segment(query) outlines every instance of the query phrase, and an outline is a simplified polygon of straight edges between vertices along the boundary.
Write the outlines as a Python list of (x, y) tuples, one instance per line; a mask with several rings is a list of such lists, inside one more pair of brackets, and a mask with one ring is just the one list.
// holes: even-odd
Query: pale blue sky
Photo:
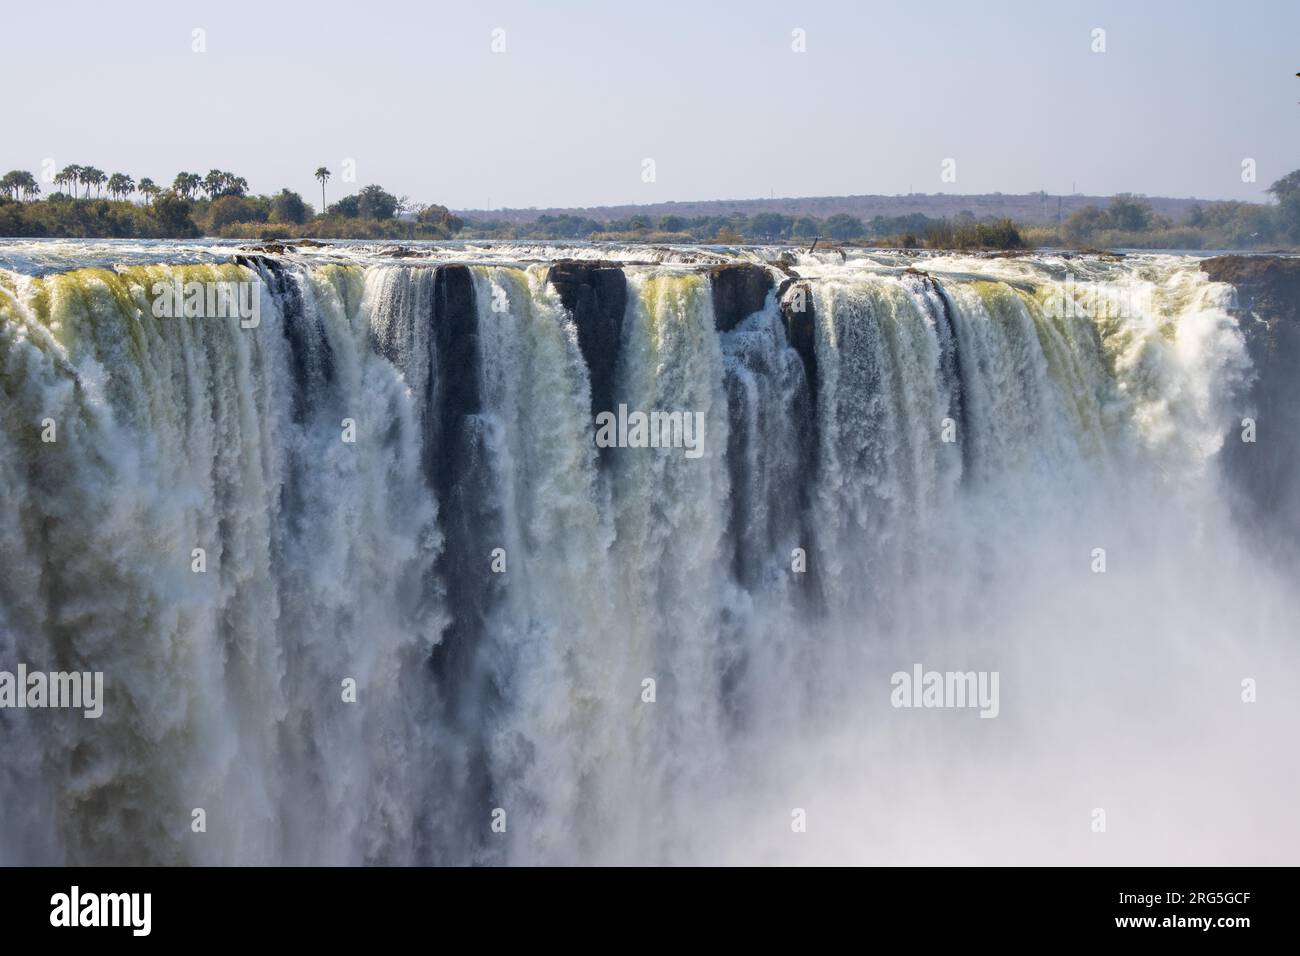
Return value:
[[(0, 79), (5, 103), (0, 170), (80, 163), (168, 182), (179, 169), (203, 173), (214, 166), (244, 175), (259, 193), (287, 184), (318, 204), (320, 192), (310, 173), (321, 163), (335, 171), (329, 201), (372, 181), (411, 198), (459, 207), (583, 205), (695, 199), (908, 192), (1131, 192), (1260, 200), (1268, 183), (1300, 165), (1300, 2), (1288, 2), (761, 2), (268, 2), (49, 2), (5, 4)], [(339, 182), (342, 159), (355, 159), (358, 183)], [(1242, 183), (1242, 159), (1257, 161), (1257, 183)], [(956, 159), (957, 182), (940, 181), (943, 159)], [(1091, 52), (1093, 28), (1106, 29), (1106, 53)], [(206, 53), (191, 52), (193, 28), (206, 30)], [(493, 28), (505, 29), (506, 52), (491, 52)], [(806, 54), (790, 49), (795, 28), (806, 30)], [(642, 160), (655, 159), (656, 182), (642, 182)]]

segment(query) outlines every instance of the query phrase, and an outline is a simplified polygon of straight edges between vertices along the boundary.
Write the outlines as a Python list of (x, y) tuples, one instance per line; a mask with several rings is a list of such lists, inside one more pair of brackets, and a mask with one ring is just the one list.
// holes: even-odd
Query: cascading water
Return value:
[[(398, 264), (360, 252), (234, 257), (224, 248), (8, 252), (0, 279), (0, 667), (104, 672), (104, 712), (0, 709), (0, 863), (391, 863), (1177, 861), (1198, 851), (1240, 863), (1284, 857), (1298, 845), (1285, 808), (1300, 792), (1296, 761), (1277, 743), (1294, 723), (1296, 591), (1230, 520), (1219, 450), (1236, 438), (1252, 370), (1226, 287), (1209, 281), (1190, 259), (800, 257), (775, 268), (699, 250), (607, 250), (464, 249)], [(999, 719), (890, 707), (890, 674), (913, 666), (1001, 672)], [(701, 416), (699, 456), (678, 447), (597, 447), (595, 414), (619, 409)], [(256, 282), (260, 319), (155, 317), (157, 285)], [(1119, 821), (1106, 848), (1088, 840), (1087, 812), (1102, 805)], [(1243, 717), (1239, 681), (1268, 676), (1275, 686)], [(807, 832), (791, 831), (794, 808), (807, 812)]]

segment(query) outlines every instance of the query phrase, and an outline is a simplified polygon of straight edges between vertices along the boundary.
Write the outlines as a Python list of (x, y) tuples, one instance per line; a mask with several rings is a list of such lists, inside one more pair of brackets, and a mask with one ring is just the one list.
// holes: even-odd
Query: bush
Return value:
[(94, 199), (73, 199), (61, 196), (44, 201), (18, 203), (5, 201), (0, 206), (0, 234), (18, 237), (129, 238), (194, 237), (198, 232), (189, 216), (189, 204), (181, 200), (162, 202), (157, 208), (144, 208), (125, 201)]
[(1073, 243), (1083, 243), (1091, 240), (1093, 234), (1107, 226), (1107, 219), (1105, 213), (1096, 206), (1088, 205), (1071, 214), (1065, 221), (1063, 228), (1063, 233), (1066, 239)]
[(271, 200), (268, 218), (272, 223), (295, 224), (301, 224), (306, 222), (311, 215), (312, 211), (311, 207), (305, 203), (301, 195), (285, 188)]
[(349, 195), (330, 205), (326, 211), (327, 216), (346, 218), (357, 218), (359, 214), (359, 198), (355, 195)]
[(790, 236), (794, 225), (793, 217), (774, 213), (759, 213), (750, 218), (749, 225), (749, 233), (753, 238), (772, 239), (786, 238)]
[(186, 238), (197, 236), (199, 232), (191, 219), (192, 203), (168, 191), (159, 194), (151, 203), (150, 211), (161, 229), (164, 236)]
[[(418, 222), (442, 229), (449, 235), (453, 235), (461, 231), (465, 224), (461, 218), (453, 214), (444, 205), (430, 204), (419, 209), (416, 218)], [(583, 232), (589, 233), (596, 224), (590, 220), (582, 220), (569, 216), (560, 217), (540, 217), (556, 219), (556, 230), (562, 235), (569, 229), (573, 229), (572, 236), (576, 236)]]
[(1152, 224), (1152, 212), (1150, 204), (1143, 199), (1126, 193), (1114, 195), (1106, 212), (1107, 225), (1118, 230), (1128, 232), (1138, 232), (1147, 230)]
[(1024, 248), (1025, 243), (1016, 225), (1008, 217), (984, 222), (973, 222), (967, 219), (955, 223), (945, 220), (931, 226), (927, 232), (926, 246), (933, 249), (986, 249), (1011, 250)]
[(376, 185), (367, 185), (358, 195), (358, 218), (367, 219), (386, 220), (394, 218), (397, 212), (398, 202), (397, 198)]
[(257, 206), (246, 198), (233, 195), (225, 195), (208, 204), (206, 223), (206, 231), (217, 235), (224, 226), (237, 222), (255, 222), (263, 219)]
[(813, 238), (821, 234), (822, 228), (821, 224), (817, 219), (810, 217), (801, 217), (793, 223), (792, 235), (796, 237), (805, 238)]
[(824, 224), (825, 232), (830, 238), (838, 240), (854, 239), (866, 235), (866, 230), (860, 218), (844, 214), (836, 214), (827, 218)]

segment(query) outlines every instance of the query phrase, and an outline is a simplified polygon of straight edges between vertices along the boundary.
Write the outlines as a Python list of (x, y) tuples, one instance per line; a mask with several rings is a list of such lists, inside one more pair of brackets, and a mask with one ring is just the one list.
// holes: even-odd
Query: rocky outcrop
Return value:
[(472, 659), (489, 617), (501, 599), (500, 575), (484, 573), (490, 542), (503, 541), (501, 505), (491, 491), (497, 478), (493, 472), (494, 459), (488, 434), (482, 423), (483, 399), (480, 388), (482, 357), (473, 274), (466, 265), (449, 264), (436, 267), (432, 292), (432, 357), (436, 374), (430, 377), (430, 388), (436, 395), (425, 441), (426, 465), (437, 495), (444, 545), (437, 564), (440, 579), (447, 581), (447, 605), (453, 609), (451, 620), (432, 658), (434, 672), (444, 683), (449, 702), (480, 693)]
[(591, 409), (593, 416), (602, 411), (615, 410), (614, 387), (615, 367), (620, 344), (624, 316), (627, 303), (627, 283), (621, 265), (602, 261), (560, 260), (550, 267), (548, 278), (566, 309), (572, 314), (577, 331), (580, 349), (587, 366), (591, 390)]
[(1212, 280), (1231, 284), (1236, 290), (1235, 312), (1257, 375), (1243, 402), (1242, 415), (1256, 418), (1256, 442), (1242, 442), (1239, 429), (1230, 433), (1224, 447), (1225, 468), (1239, 495), (1239, 516), (1262, 540), (1290, 551), (1300, 551), (1300, 484), (1295, 480), (1300, 471), (1300, 258), (1265, 256), (1223, 256), (1205, 260), (1200, 267)]
[(803, 363), (813, 409), (817, 408), (818, 382), (815, 336), (816, 319), (813, 293), (810, 282), (788, 277), (783, 281), (778, 291), (781, 316), (788, 343), (800, 357)]
[(764, 266), (746, 262), (731, 262), (714, 266), (708, 270), (712, 290), (716, 329), (721, 332), (730, 331), (746, 318), (763, 308), (768, 294), (775, 285), (771, 271)]
[[(440, 391), (437, 405), (441, 413), (442, 439), (432, 447), (456, 447), (448, 439), (457, 433), (465, 416), (477, 414), (480, 410), (480, 356), (477, 309), (473, 278), (469, 268), (462, 265), (442, 265), (437, 268), (434, 279), (432, 324), (437, 374), (434, 378)], [(455, 456), (443, 454), (439, 463), (441, 474), (436, 484), (443, 494), (456, 476), (450, 473), (456, 470)]]
[(1275, 346), (1296, 335), (1300, 324), (1300, 257), (1226, 255), (1207, 259), (1201, 263), (1201, 269), (1214, 281), (1232, 284), (1238, 293), (1238, 305), (1245, 313), (1254, 313), (1252, 320), (1242, 325), (1248, 341), (1255, 337), (1258, 345), (1271, 344)]
[(233, 257), (234, 262), (257, 273), (271, 296), (276, 302), (283, 316), (282, 329), (287, 342), (292, 399), (291, 412), (294, 422), (305, 422), (310, 404), (308, 396), (322, 393), (335, 377), (335, 361), (333, 351), (318, 312), (304, 308), (302, 289), (292, 274), (292, 267), (273, 255), (248, 255), (238, 254)]

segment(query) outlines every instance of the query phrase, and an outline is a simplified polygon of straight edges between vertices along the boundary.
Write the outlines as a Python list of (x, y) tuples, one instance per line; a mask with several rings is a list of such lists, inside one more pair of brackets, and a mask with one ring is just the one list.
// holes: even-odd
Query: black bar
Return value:
[[(863, 942), (912, 939), (911, 952), (925, 952), (937, 941), (950, 940), (981, 946), (1002, 941), (1134, 940), (1140, 945), (1209, 941), (1228, 946), (1245, 941), (1293, 936), (1295, 871), (1255, 868), (957, 869), (354, 869), (247, 869), (12, 868), (0, 870), (0, 911), (6, 943), (29, 938), (56, 943), (74, 933), (78, 942), (243, 943), (274, 940), (331, 946), (413, 936), (436, 948), (467, 945), (466, 935), (491, 946), (516, 933), (534, 944), (604, 940), (612, 947), (639, 939), (677, 945), (697, 931), (736, 940), (779, 932), (810, 937), (833, 931)], [(149, 893), (149, 934), (134, 935), (143, 925), (143, 898), (113, 926), (53, 926), (60, 893), (70, 902), (73, 885), (86, 915), (89, 895)]]

